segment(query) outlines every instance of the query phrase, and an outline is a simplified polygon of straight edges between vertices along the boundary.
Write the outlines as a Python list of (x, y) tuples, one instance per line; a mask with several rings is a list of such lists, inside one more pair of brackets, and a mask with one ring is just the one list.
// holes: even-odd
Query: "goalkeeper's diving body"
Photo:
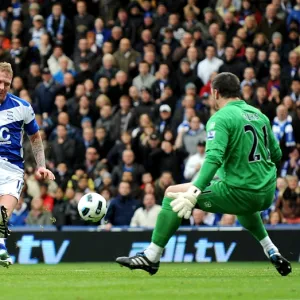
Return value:
[(290, 263), (280, 253), (269, 237), (260, 216), (260, 211), (269, 208), (273, 200), (276, 186), (276, 165), (280, 162), (282, 154), (279, 146), (273, 135), (268, 118), (257, 109), (247, 104), (239, 98), (240, 92), (240, 83), (238, 78), (231, 73), (221, 73), (213, 79), (211, 92), (216, 103), (217, 112), (208, 120), (207, 127), (206, 158), (196, 179), (191, 183), (182, 184), (171, 186), (166, 190), (161, 212), (158, 217), (149, 247), (142, 252), (130, 257), (117, 257), (116, 262), (131, 269), (142, 269), (153, 275), (158, 271), (160, 258), (166, 245), (181, 224), (182, 218), (189, 218), (195, 205), (206, 212), (232, 214), (236, 215), (241, 225), (250, 232), (261, 245), (267, 257), (282, 276), (286, 276), (292, 271)]

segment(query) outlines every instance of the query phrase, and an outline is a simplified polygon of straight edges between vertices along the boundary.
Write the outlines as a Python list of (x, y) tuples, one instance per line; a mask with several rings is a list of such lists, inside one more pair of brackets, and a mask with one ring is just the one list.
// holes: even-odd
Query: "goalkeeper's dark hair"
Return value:
[(217, 90), (221, 96), (222, 97), (226, 99), (227, 98), (239, 98), (241, 94), (240, 93), (241, 90), (240, 85), (240, 81), (237, 76), (232, 73), (228, 72), (224, 72), (219, 74), (214, 78), (214, 79), (212, 83), (212, 88)]

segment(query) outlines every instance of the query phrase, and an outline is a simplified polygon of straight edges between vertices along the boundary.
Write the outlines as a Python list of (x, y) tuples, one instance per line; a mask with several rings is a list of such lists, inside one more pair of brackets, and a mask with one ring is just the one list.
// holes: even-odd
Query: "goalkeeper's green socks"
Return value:
[(259, 212), (257, 212), (251, 215), (242, 216), (238, 216), (238, 219), (241, 225), (245, 228), (259, 241), (263, 248), (265, 253), (269, 258), (268, 253), (272, 248), (276, 252), (278, 252), (278, 250), (269, 237), (267, 232), (263, 223)]
[(157, 262), (159, 261), (164, 249), (167, 244), (169, 240), (174, 234), (177, 230), (181, 223), (181, 217), (180, 219), (174, 211), (173, 213), (170, 203), (173, 199), (166, 197), (164, 197), (162, 205), (162, 209), (158, 216), (156, 224), (154, 231), (152, 235), (152, 241), (150, 245), (144, 252), (144, 253), (149, 260), (153, 262)]

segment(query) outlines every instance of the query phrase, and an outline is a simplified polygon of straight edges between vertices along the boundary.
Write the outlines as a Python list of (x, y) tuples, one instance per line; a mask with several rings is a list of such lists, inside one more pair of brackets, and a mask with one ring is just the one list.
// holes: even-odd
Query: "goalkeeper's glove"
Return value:
[(191, 215), (192, 210), (196, 204), (197, 200), (197, 198), (201, 193), (200, 189), (194, 186), (191, 186), (186, 192), (170, 193), (172, 192), (167, 193), (167, 196), (173, 199), (174, 199), (170, 204), (172, 208), (173, 211), (177, 213), (178, 217), (181, 218), (189, 219)]

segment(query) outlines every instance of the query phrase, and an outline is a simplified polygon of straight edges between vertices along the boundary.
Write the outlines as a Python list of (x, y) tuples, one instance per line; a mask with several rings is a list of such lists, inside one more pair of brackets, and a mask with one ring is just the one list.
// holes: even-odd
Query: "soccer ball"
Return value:
[(95, 193), (88, 193), (83, 196), (79, 201), (78, 206), (78, 210), (79, 214), (83, 220), (88, 221), (95, 222), (99, 222), (105, 215), (107, 211), (107, 206), (105, 198), (99, 194)]

